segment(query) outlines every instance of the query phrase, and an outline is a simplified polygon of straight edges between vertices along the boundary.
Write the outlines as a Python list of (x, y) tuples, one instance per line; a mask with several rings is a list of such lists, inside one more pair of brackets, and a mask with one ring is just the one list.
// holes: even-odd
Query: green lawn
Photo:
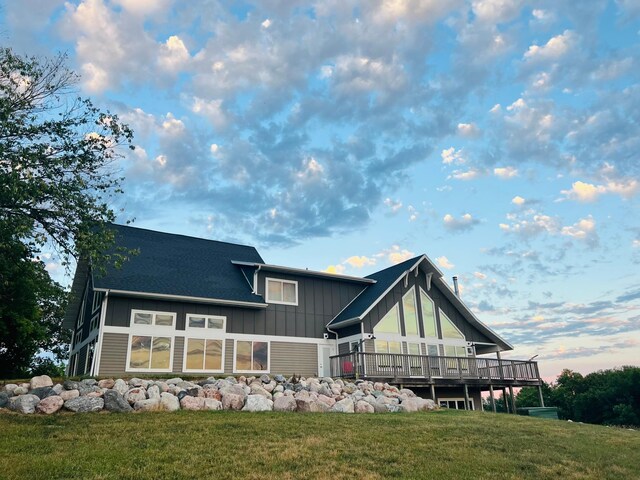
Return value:
[(115, 478), (132, 479), (263, 478), (289, 479), (306, 478), (339, 479), (375, 478), (494, 479), (512, 478), (587, 479), (640, 479), (640, 432), (556, 421), (489, 413), (445, 411), (415, 414), (378, 414), (374, 415), (249, 413), (180, 411), (175, 413), (107, 414), (62, 414), (48, 416), (0, 413), (0, 478), (7, 479), (104, 479)]

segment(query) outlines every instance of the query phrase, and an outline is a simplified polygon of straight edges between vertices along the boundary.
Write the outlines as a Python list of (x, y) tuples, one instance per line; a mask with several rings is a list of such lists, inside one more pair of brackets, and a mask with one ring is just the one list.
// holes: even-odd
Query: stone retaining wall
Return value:
[(352, 383), (330, 378), (286, 378), (282, 375), (253, 377), (229, 377), (222, 379), (210, 378), (196, 382), (184, 381), (179, 377), (165, 380), (129, 379), (87, 379), (80, 381), (67, 380), (62, 384), (54, 384), (47, 375), (32, 378), (29, 383), (7, 384), (0, 392), (0, 407), (24, 414), (38, 413), (51, 414), (61, 411), (80, 412), (97, 412), (101, 411), (125, 413), (135, 411), (220, 410), (310, 412), (366, 413), (413, 412), (436, 409), (433, 400), (418, 398), (410, 389), (399, 389), (388, 384), (359, 381)]

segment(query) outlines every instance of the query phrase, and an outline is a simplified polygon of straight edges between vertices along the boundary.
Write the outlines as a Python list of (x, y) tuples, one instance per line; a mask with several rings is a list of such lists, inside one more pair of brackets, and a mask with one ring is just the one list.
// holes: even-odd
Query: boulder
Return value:
[(331, 389), (328, 384), (324, 383), (322, 384), (321, 384), (318, 390), (318, 393), (325, 396), (330, 397), (331, 397), (333, 393)]
[(63, 388), (66, 390), (78, 390), (79, 382), (71, 380), (65, 380), (63, 383)]
[(175, 411), (180, 410), (180, 402), (177, 397), (171, 394), (166, 392), (161, 392), (160, 404), (164, 410), (169, 411)]
[(25, 395), (28, 394), (29, 389), (27, 387), (20, 385), (21, 386), (16, 386), (18, 387), (14, 389), (13, 394), (15, 396)]
[(218, 390), (214, 389), (204, 389), (204, 398), (213, 399), (220, 401), (221, 401), (222, 397), (221, 393)]
[(9, 409), (25, 414), (30, 414), (35, 412), (36, 407), (41, 400), (35, 395), (25, 394), (20, 395), (16, 396), (10, 398), (8, 404)]
[(104, 408), (108, 411), (116, 413), (127, 413), (133, 410), (129, 403), (123, 396), (121, 393), (115, 390), (107, 390), (104, 394)]
[(223, 408), (222, 402), (214, 398), (204, 398), (204, 409), (207, 410), (222, 410)]
[(286, 379), (283, 375), (279, 374), (278, 374), (274, 376), (274, 381), (278, 383), (283, 383), (287, 380)]
[(91, 397), (81, 396), (76, 398), (71, 399), (64, 402), (64, 407), (68, 410), (78, 413), (91, 412), (96, 412), (102, 410), (104, 406), (104, 399), (100, 397)]
[(259, 394), (252, 394), (247, 396), (246, 403), (242, 411), (254, 412), (271, 411), (273, 410), (273, 401)]
[(112, 388), (116, 391), (122, 395), (124, 395), (129, 389), (128, 385), (125, 381), (121, 379), (117, 379), (114, 383), (114, 384)]
[(147, 390), (147, 395), (149, 399), (157, 399), (159, 402), (160, 396), (160, 390), (158, 386), (156, 385), (151, 385)]
[(374, 413), (375, 411), (374, 406), (373, 406), (368, 402), (364, 400), (360, 400), (356, 402), (354, 409), (355, 413)]
[(132, 405), (139, 401), (147, 399), (145, 390), (142, 388), (132, 388), (124, 395), (125, 399)]
[(72, 390), (64, 390), (59, 393), (59, 396), (65, 401), (78, 397), (80, 395), (79, 390), (76, 389)]
[(37, 376), (33, 377), (30, 381), (30, 389), (33, 390), (38, 388), (47, 387), (52, 387), (53, 383), (52, 379), (47, 375)]
[(272, 395), (260, 385), (253, 383), (250, 387), (250, 395), (261, 395), (267, 399), (271, 400), (272, 399)]
[(115, 380), (113, 379), (103, 379), (98, 382), (98, 387), (102, 388), (111, 389), (113, 388), (115, 384)]
[(401, 395), (405, 395), (409, 397), (416, 397), (415, 393), (411, 390), (407, 388), (403, 388), (399, 391)]
[(131, 387), (139, 387), (143, 386), (143, 382), (145, 382), (141, 379), (136, 377), (132, 378), (131, 378), (128, 383)]
[(44, 387), (38, 387), (31, 390), (27, 393), (38, 396), (41, 399), (43, 399), (50, 396), (55, 395), (55, 392), (52, 387), (48, 386)]
[(291, 412), (296, 411), (297, 407), (297, 402), (293, 396), (285, 396), (283, 395), (274, 399), (273, 410), (276, 411), (287, 412)]
[(227, 392), (222, 394), (222, 402), (224, 410), (240, 410), (243, 408), (245, 399), (244, 395), (240, 395), (236, 393)]
[(328, 407), (332, 407), (336, 402), (336, 401), (333, 397), (324, 395), (319, 393), (318, 397), (318, 401), (325, 403)]
[(353, 399), (346, 398), (336, 402), (331, 408), (330, 412), (347, 413), (353, 413), (355, 412)]
[(135, 402), (134, 407), (133, 405), (134, 410), (139, 411), (154, 411), (159, 410), (160, 406), (160, 397), (154, 398), (156, 397), (147, 399)]
[(270, 383), (271, 379), (269, 375), (265, 374), (264, 374), (260, 376), (260, 381), (265, 384), (266, 384)]
[(104, 391), (100, 390), (98, 391), (92, 391), (86, 394), (86, 396), (91, 397), (103, 397)]
[(272, 393), (276, 387), (277, 383), (273, 380), (272, 380), (268, 383), (263, 385), (264, 390), (270, 393)]
[(88, 379), (84, 379), (80, 382), (83, 384), (91, 387), (96, 386), (98, 385), (98, 381), (96, 379), (92, 378), (86, 378)]
[(53, 390), (57, 396), (58, 395), (64, 390), (64, 389), (62, 385), (60, 384), (56, 384), (53, 386)]
[(19, 387), (18, 386), (17, 384), (6, 384), (4, 388), (5, 388), (5, 393), (9, 396), (13, 396), (14, 394), (15, 389)]
[(352, 394), (357, 390), (357, 386), (355, 384), (351, 383), (346, 383), (343, 388), (343, 392), (347, 394)]
[(205, 406), (205, 399), (201, 397), (194, 397), (189, 395), (185, 395), (180, 401), (180, 406), (185, 410), (203, 410)]
[(177, 384), (182, 382), (183, 381), (182, 379), (178, 377), (174, 377), (165, 381), (167, 384), (172, 385), (177, 385)]
[(9, 401), (9, 395), (5, 392), (0, 392), (0, 408), (5, 408), (7, 405)]
[(40, 413), (47, 414), (51, 414), (55, 413), (61, 409), (64, 403), (64, 401), (60, 396), (54, 395), (53, 396), (49, 396), (41, 400), (37, 405), (36, 410)]

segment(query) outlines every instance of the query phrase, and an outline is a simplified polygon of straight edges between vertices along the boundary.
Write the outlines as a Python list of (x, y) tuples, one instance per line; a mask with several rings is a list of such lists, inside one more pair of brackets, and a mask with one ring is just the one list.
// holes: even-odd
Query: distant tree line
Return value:
[[(561, 419), (597, 424), (635, 426), (640, 426), (640, 367), (626, 366), (620, 368), (597, 371), (584, 376), (569, 369), (564, 369), (553, 384), (543, 383), (543, 395), (545, 406), (553, 406), (558, 408), (558, 414)], [(538, 389), (534, 387), (523, 387), (515, 397), (516, 408), (540, 406)], [(505, 412), (504, 397), (496, 398), (496, 409), (500, 412)], [(483, 405), (486, 410), (491, 410), (491, 404), (486, 400)], [(511, 401), (508, 394), (506, 400)]]

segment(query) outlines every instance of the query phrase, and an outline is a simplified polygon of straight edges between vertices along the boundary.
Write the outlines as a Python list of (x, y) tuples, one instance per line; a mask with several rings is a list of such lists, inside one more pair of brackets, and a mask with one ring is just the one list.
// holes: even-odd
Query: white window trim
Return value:
[[(187, 313), (185, 317), (185, 332), (198, 332), (202, 334), (202, 338), (208, 338), (211, 336), (219, 337), (223, 336), (226, 332), (227, 322), (227, 317), (220, 315), (211, 315), (191, 313)], [(205, 328), (191, 327), (189, 325), (189, 319), (192, 317), (198, 317), (205, 318)], [(210, 319), (223, 319), (223, 325), (222, 329), (213, 329), (207, 327), (208, 321)]]
[[(85, 363), (84, 374), (87, 375), (91, 375), (91, 371), (90, 370), (94, 360), (96, 351), (96, 343), (97, 338), (94, 338), (93, 340), (88, 343), (87, 342), (85, 357)], [(91, 359), (91, 363), (89, 363), (89, 354), (92, 344), (93, 346), (93, 354)]]
[[(466, 338), (462, 331), (458, 328), (452, 320), (443, 312), (441, 308), (438, 308), (438, 320), (440, 323), (440, 331), (442, 335), (442, 340), (453, 341), (464, 341), (466, 346)], [(449, 321), (456, 331), (461, 335), (462, 339), (457, 339), (449, 337), (446, 337), (442, 334), (443, 330), (441, 321), (442, 315)]]
[[(464, 398), (442, 398), (438, 397), (437, 400), (437, 405), (440, 406), (440, 402), (443, 401), (455, 401), (456, 403), (456, 410), (460, 410), (457, 407), (457, 402), (459, 401), (463, 401), (461, 402), (466, 403)], [(471, 410), (475, 412), (475, 408), (474, 399), (470, 397), (469, 400), (471, 406)]]
[[(297, 306), (299, 302), (298, 293), (298, 282), (291, 280), (286, 280), (279, 278), (269, 277), (265, 277), (265, 299), (268, 304), (275, 304), (290, 305)], [(293, 303), (284, 301), (284, 286), (283, 288), (282, 295), (283, 301), (271, 300), (269, 297), (269, 291), (268, 287), (269, 281), (279, 282), (283, 284), (286, 283), (293, 284), (295, 287), (295, 302)]]
[[(174, 335), (152, 332), (148, 330), (143, 332), (130, 333), (128, 337), (127, 354), (126, 359), (125, 372), (138, 372), (161, 373), (169, 373), (173, 371), (173, 366), (175, 343), (176, 338)], [(133, 336), (148, 336), (153, 337), (151, 341), (153, 346), (153, 338), (158, 337), (169, 337), (170, 341), (169, 368), (163, 369), (156, 369), (148, 368), (150, 369), (130, 368), (131, 348), (131, 341)], [(152, 345), (149, 353), (152, 355)]]
[[(261, 374), (266, 373), (270, 373), (271, 359), (271, 341), (264, 340), (260, 339), (234, 339), (233, 362), (233, 373), (259, 373)], [(237, 350), (237, 344), (239, 341), (250, 342), (256, 342), (267, 343), (268, 352), (267, 365), (267, 370), (238, 370), (236, 364), (238, 348)], [(253, 347), (252, 350), (253, 353)]]
[(101, 307), (103, 294), (102, 292), (95, 291), (93, 292), (92, 307), (91, 312), (92, 314), (96, 312)]
[[(404, 326), (406, 337), (411, 338), (411, 337), (420, 338), (420, 316), (418, 310), (418, 299), (416, 293), (415, 287), (412, 286), (402, 297), (402, 319)], [(414, 334), (409, 334), (407, 328), (407, 319), (405, 313), (405, 297), (411, 294), (412, 292), (413, 294), (415, 318), (417, 332)]]
[[(382, 316), (378, 322), (373, 328), (373, 332), (376, 338), (382, 338), (386, 336), (396, 336), (400, 338), (404, 338), (401, 333), (401, 321), (402, 321), (400, 313), (400, 302), (398, 302)], [(397, 327), (398, 330), (397, 333), (383, 332), (376, 332), (376, 328), (380, 323), (384, 317), (390, 313), (394, 309), (396, 309)]]
[[(177, 314), (176, 312), (169, 312), (149, 310), (132, 309), (130, 317), (130, 328), (135, 330), (142, 329), (153, 329), (153, 332), (175, 331), (176, 328)], [(134, 323), (135, 313), (149, 314), (153, 314), (152, 321), (151, 325), (138, 324)], [(169, 315), (173, 317), (173, 321), (171, 326), (156, 325), (156, 315)], [(168, 336), (166, 335), (154, 335), (157, 336)]]
[[(205, 373), (224, 373), (225, 369), (225, 357), (226, 339), (220, 336), (218, 337), (207, 337), (191, 336), (185, 335), (184, 340), (182, 372)], [(206, 347), (206, 340), (222, 340), (222, 348), (221, 369), (214, 370), (204, 369), (187, 369), (187, 347), (189, 339), (205, 340), (205, 349)], [(205, 355), (206, 357), (206, 350)]]

